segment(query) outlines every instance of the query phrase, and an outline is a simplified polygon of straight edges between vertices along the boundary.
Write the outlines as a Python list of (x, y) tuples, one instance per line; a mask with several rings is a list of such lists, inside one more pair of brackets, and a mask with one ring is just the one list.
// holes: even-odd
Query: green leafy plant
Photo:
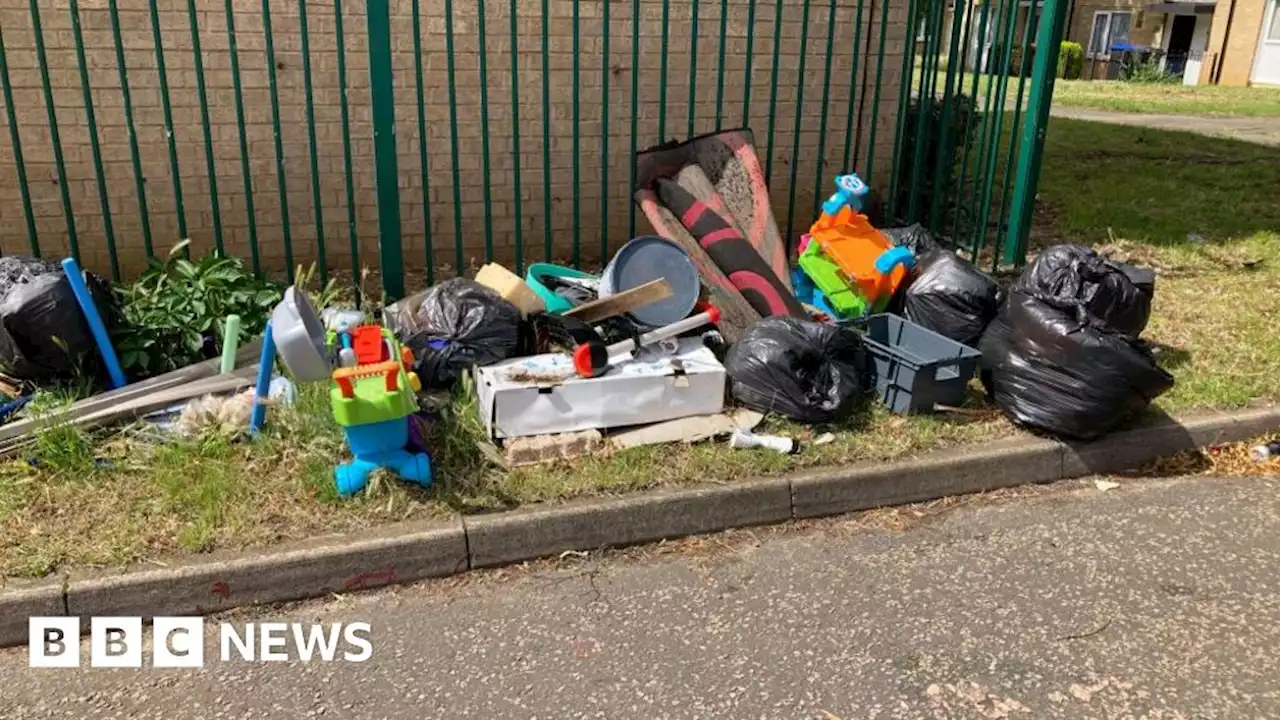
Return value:
[(1058, 77), (1067, 80), (1075, 80), (1080, 78), (1082, 74), (1084, 55), (1083, 47), (1080, 43), (1065, 41), (1061, 43), (1058, 59), (1057, 72)]
[(153, 259), (150, 268), (130, 285), (117, 288), (124, 322), (113, 332), (113, 340), (125, 371), (136, 377), (144, 377), (177, 369), (215, 355), (219, 347), (225, 318), (233, 313), (241, 318), (240, 340), (244, 341), (261, 333), (274, 307), (282, 298), (281, 288), (267, 279), (257, 277), (238, 259), (212, 255), (193, 261), (182, 256), (190, 241), (184, 241), (173, 248), (163, 264)]
[(1124, 66), (1119, 79), (1125, 82), (1147, 84), (1166, 84), (1182, 82), (1180, 77), (1166, 72), (1160, 65), (1157, 60), (1152, 59), (1144, 62), (1135, 62)]

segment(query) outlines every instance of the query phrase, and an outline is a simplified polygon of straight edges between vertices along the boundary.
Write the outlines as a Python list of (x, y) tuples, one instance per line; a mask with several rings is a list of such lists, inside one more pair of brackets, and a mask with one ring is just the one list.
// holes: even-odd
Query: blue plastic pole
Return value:
[(260, 359), (250, 423), (250, 431), (253, 435), (259, 432), (265, 421), (266, 411), (266, 404), (270, 391), (270, 384), (276, 356), (276, 349), (273, 342), (271, 321), (268, 321), (263, 333)]
[(108, 372), (112, 389), (122, 387), (127, 384), (123, 371), (103, 321), (84, 281), (81, 269), (75, 259), (68, 258), (61, 261), (64, 271), (73, 292), (97, 345)]

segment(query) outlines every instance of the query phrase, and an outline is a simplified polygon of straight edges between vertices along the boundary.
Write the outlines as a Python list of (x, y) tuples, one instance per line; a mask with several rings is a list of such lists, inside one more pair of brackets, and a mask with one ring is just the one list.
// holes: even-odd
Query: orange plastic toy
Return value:
[[(909, 250), (897, 247), (846, 200), (838, 203), (839, 209), (833, 214), (825, 210), (844, 198), (833, 197), (810, 230), (813, 240), (818, 242), (823, 252), (846, 276), (851, 287), (860, 293), (872, 308), (882, 308), (906, 279), (914, 264)], [(840, 183), (840, 177), (836, 185), (844, 190)]]

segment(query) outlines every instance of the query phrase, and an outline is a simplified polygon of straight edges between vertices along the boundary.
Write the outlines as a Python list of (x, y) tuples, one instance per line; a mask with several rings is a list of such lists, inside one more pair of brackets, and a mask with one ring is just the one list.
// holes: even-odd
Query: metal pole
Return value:
[(376, 186), (379, 223), (379, 248), (383, 287), (387, 301), (404, 297), (404, 280), (398, 183), (397, 154), (395, 131), (395, 110), (392, 63), (389, 0), (370, 0), (368, 4), (368, 19), (370, 74), (376, 172)]
[(1050, 0), (1045, 3), (1037, 38), (1033, 78), (1028, 107), (1027, 119), (1018, 156), (1014, 193), (1014, 202), (1003, 250), (1003, 261), (1019, 266), (1025, 263), (1027, 247), (1043, 154), (1044, 141), (1048, 123), (1056, 75), (1057, 48), (1061, 45), (1065, 23), (1065, 0)]

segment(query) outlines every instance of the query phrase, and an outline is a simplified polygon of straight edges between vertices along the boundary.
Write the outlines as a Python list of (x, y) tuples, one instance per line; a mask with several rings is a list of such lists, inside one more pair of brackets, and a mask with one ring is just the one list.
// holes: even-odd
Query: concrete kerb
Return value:
[(797, 519), (833, 515), (880, 507), (926, 501), (947, 496), (987, 491), (1016, 485), (1054, 481), (1063, 478), (1064, 447), (1056, 442), (1034, 438), (1012, 438), (973, 448), (960, 448), (933, 453), (918, 459), (894, 463), (862, 463), (847, 467), (805, 473), (791, 477), (794, 514)]
[(63, 578), (55, 578), (47, 581), (35, 583), (8, 583), (0, 591), (0, 647), (25, 643), (28, 635), (28, 621), (30, 617), (66, 615), (65, 592), (65, 582)]
[(39, 615), (108, 615), (141, 616), (200, 614), (249, 605), (296, 600), (419, 580), (559, 554), (567, 550), (594, 550), (742, 527), (936, 499), (947, 496), (1135, 468), (1181, 450), (1256, 437), (1280, 427), (1280, 406), (1206, 415), (1117, 433), (1090, 444), (1067, 444), (1031, 437), (1012, 438), (977, 447), (946, 450), (898, 463), (863, 464), (732, 484), (656, 491), (617, 498), (576, 502), (461, 518), (449, 522), (390, 526), (359, 538), (335, 537), (221, 559), (205, 559), (173, 567), (137, 569), (30, 584), (9, 583), (0, 590), (0, 646), (25, 643), (28, 617)]
[(653, 492), (612, 499), (577, 503), (464, 518), (472, 568), (488, 567), (553, 555), (569, 550), (588, 550), (629, 545), (738, 527), (782, 522), (793, 518), (790, 482), (788, 478), (775, 478), (717, 486)]

